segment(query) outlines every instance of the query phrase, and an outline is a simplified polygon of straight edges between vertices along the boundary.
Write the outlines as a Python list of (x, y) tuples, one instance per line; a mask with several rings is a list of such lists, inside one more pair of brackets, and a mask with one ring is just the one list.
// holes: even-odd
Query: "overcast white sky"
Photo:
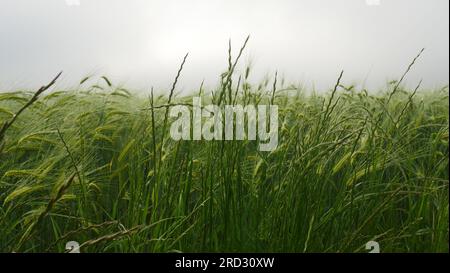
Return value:
[(98, 76), (107, 75), (116, 83), (123, 83), (131, 87), (167, 89), (172, 81), (181, 60), (186, 52), (191, 52), (179, 85), (181, 90), (190, 90), (198, 87), (203, 79), (209, 87), (216, 86), (220, 73), (226, 70), (228, 39), (232, 39), (235, 54), (248, 33), (252, 36), (242, 60), (244, 65), (251, 61), (254, 68), (253, 78), (255, 82), (276, 70), (285, 75), (287, 82), (302, 83), (310, 87), (314, 84), (317, 89), (327, 89), (333, 85), (340, 70), (345, 69), (345, 83), (365, 83), (370, 88), (376, 89), (384, 86), (386, 81), (400, 76), (408, 64), (421, 48), (425, 47), (426, 51), (408, 78), (408, 84), (413, 86), (423, 77), (425, 87), (441, 87), (449, 83), (449, 0), (380, 0), (380, 5), (367, 5), (366, 0), (202, 0), (80, 0), (80, 6), (68, 6), (65, 0), (0, 0), (0, 89), (31, 88), (45, 83), (59, 71), (64, 69), (64, 77), (59, 84), (67, 87), (74, 86), (85, 76), (92, 73)]

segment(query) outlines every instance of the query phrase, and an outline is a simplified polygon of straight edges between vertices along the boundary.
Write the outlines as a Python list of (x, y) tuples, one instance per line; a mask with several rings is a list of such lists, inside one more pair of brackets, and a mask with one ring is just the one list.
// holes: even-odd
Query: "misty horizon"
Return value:
[(366, 0), (329, 1), (262, 1), (228, 2), (198, 0), (180, 3), (170, 1), (114, 0), (81, 1), (79, 6), (68, 5), (64, 0), (29, 1), (25, 0), (1, 0), (0, 19), (0, 33), (4, 39), (0, 46), (0, 89), (4, 91), (25, 88), (36, 88), (50, 79), (59, 71), (65, 71), (58, 87), (76, 87), (82, 78), (92, 75), (98, 78), (105, 75), (114, 83), (134, 89), (145, 91), (153, 87), (157, 90), (168, 90), (183, 57), (189, 51), (189, 56), (178, 85), (177, 91), (194, 91), (204, 81), (207, 88), (217, 87), (221, 73), (227, 69), (228, 39), (232, 41), (234, 58), (247, 35), (252, 36), (238, 66), (238, 73), (250, 64), (252, 68), (251, 81), (257, 84), (266, 77), (273, 77), (275, 71), (289, 84), (300, 84), (307, 89), (326, 90), (332, 87), (340, 71), (345, 69), (344, 84), (353, 84), (373, 90), (382, 89), (388, 81), (398, 79), (422, 47), (426, 49), (405, 80), (407, 87), (414, 87), (423, 78), (422, 89), (440, 88), (448, 85), (449, 63), (448, 8), (449, 2), (444, 0), (380, 1), (379, 5), (368, 5)]

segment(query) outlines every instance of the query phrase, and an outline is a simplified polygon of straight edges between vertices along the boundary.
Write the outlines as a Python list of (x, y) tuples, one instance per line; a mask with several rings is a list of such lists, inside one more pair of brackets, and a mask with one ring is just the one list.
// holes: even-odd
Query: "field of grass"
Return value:
[[(171, 91), (158, 96), (148, 92), (133, 93), (115, 86), (106, 78), (100, 78), (95, 86), (92, 79), (84, 79), (77, 90), (46, 92), (34, 97), (32, 92), (0, 92), (0, 157), (0, 252), (64, 252), (66, 241), (80, 242), (81, 252), (366, 252), (365, 243), (371, 240), (379, 242), (382, 252), (448, 252), (449, 218), (448, 148), (449, 126), (448, 88), (432, 91), (404, 90), (399, 82), (393, 82), (384, 92), (372, 93), (339, 84), (323, 95), (303, 93), (299, 88), (285, 88), (273, 81), (254, 86), (247, 81), (247, 70), (238, 81), (224, 74), (217, 90), (198, 90), (204, 101), (219, 104), (276, 104), (279, 108), (279, 146), (274, 152), (260, 152), (256, 141), (173, 141), (168, 134), (171, 121), (167, 114), (170, 105), (192, 103), (192, 96), (173, 96), (176, 80)], [(24, 108), (16, 120), (13, 115)], [(235, 69), (230, 61), (229, 71)]]

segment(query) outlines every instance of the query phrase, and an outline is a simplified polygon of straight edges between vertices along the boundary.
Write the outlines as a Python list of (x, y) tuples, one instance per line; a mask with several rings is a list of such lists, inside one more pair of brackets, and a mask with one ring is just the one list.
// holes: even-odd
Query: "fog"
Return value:
[(214, 87), (218, 82), (219, 76), (227, 67), (228, 39), (232, 41), (234, 58), (247, 35), (252, 35), (242, 57), (240, 69), (249, 63), (252, 67), (252, 81), (257, 82), (276, 71), (288, 82), (305, 85), (308, 89), (326, 90), (333, 85), (341, 69), (345, 70), (344, 80), (346, 84), (358, 84), (374, 90), (385, 87), (387, 81), (399, 78), (415, 55), (425, 46), (426, 50), (406, 79), (406, 85), (414, 86), (423, 78), (423, 88), (437, 88), (449, 84), (449, 0), (381, 0), (377, 3), (373, 0), (284, 0), (277, 1), (257, 0), (195, 0), (185, 1), (161, 0), (80, 0), (79, 5), (71, 5), (77, 0), (0, 0), (0, 90), (37, 87), (51, 79), (60, 70), (64, 71), (59, 87), (75, 87), (86, 75), (107, 76), (115, 83), (145, 91), (153, 86), (158, 90), (168, 90), (183, 57), (189, 51), (189, 56), (177, 90), (186, 92), (197, 88), (203, 80), (208, 87)]

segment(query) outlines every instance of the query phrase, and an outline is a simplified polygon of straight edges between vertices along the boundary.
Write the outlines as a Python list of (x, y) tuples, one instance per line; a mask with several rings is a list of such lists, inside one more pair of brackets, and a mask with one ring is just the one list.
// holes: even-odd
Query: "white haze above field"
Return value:
[(310, 89), (314, 86), (318, 90), (326, 90), (332, 87), (341, 69), (345, 69), (344, 84), (358, 83), (372, 89), (383, 88), (388, 80), (398, 78), (421, 48), (425, 47), (426, 51), (408, 76), (407, 85), (413, 87), (423, 78), (423, 88), (441, 87), (449, 83), (449, 0), (380, 0), (380, 5), (368, 5), (365, 0), (229, 0), (225, 1), (207, 0), (176, 1), (172, 0), (80, 0), (80, 6), (66, 4), (75, 0), (0, 0), (0, 89), (34, 88), (48, 81), (62, 69), (65, 74), (59, 83), (59, 87), (75, 87), (82, 78), (91, 74), (98, 76), (106, 75), (115, 83), (147, 91), (152, 85), (157, 90), (168, 90), (186, 51), (190, 54), (178, 86), (178, 91), (187, 91), (198, 88), (203, 79), (208, 88), (216, 86), (220, 75), (227, 67), (228, 38), (232, 39), (234, 58), (248, 33), (252, 36), (242, 59), (242, 65), (252, 63), (252, 81), (256, 83), (267, 75), (273, 75), (276, 70), (285, 77), (286, 82), (301, 83)]

